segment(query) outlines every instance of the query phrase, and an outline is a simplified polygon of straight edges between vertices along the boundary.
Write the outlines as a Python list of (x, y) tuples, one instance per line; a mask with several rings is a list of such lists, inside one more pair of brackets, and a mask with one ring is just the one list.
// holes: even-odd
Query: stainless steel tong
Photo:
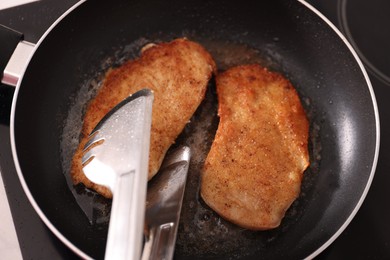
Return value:
[(140, 259), (143, 241), (145, 203), (146, 198), (149, 152), (153, 93), (149, 90), (141, 90), (123, 101), (104, 117), (102, 121), (95, 127), (85, 147), (85, 153), (82, 160), (84, 173), (92, 182), (108, 187), (113, 194), (113, 198), (106, 249), (105, 259)]
[(146, 240), (142, 256), (142, 260), (149, 260), (162, 259), (169, 260), (173, 258), (174, 251), (182, 204), (190, 159), (190, 148), (184, 146), (175, 149), (173, 152), (167, 155), (159, 172), (149, 183), (147, 195), (145, 223), (146, 223), (146, 230), (145, 234)]

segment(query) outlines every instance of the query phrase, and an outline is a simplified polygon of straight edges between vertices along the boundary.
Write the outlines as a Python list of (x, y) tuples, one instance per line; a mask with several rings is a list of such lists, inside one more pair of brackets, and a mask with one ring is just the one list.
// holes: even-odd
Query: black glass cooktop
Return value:
[[(390, 0), (332, 0), (309, 0), (311, 4), (319, 10), (337, 26), (354, 47), (368, 71), (377, 99), (381, 122), (381, 143), (380, 154), (376, 173), (370, 190), (365, 201), (354, 219), (341, 235), (323, 252), (315, 259), (390, 259), (390, 206), (387, 200), (390, 196), (390, 175), (388, 171), (390, 167), (390, 127), (388, 118), (390, 118), (390, 61), (390, 31), (388, 27), (390, 23)], [(23, 257), (27, 259), (71, 259), (77, 257), (50, 232), (39, 218), (25, 196), (15, 171), (10, 150), (9, 127), (9, 110), (13, 92), (12, 88), (0, 85), (0, 165)], [(53, 21), (78, 0), (43, 0), (26, 5), (0, 11), (0, 23), (24, 33), (27, 41), (36, 42)]]

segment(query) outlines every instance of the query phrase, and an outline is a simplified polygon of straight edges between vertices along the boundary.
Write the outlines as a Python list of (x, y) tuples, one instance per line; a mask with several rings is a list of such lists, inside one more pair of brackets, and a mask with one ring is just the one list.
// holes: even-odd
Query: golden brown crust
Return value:
[(277, 227), (292, 202), (298, 197), (303, 173), (309, 164), (308, 145), (308, 122), (298, 96), (292, 84), (279, 74), (270, 71), (257, 65), (246, 65), (232, 68), (216, 77), (220, 121), (216, 135), (210, 151), (207, 157), (202, 175), (201, 196), (210, 207), (223, 217), (232, 222), (245, 228), (257, 230), (263, 230)]
[(153, 89), (154, 94), (150, 147), (149, 180), (156, 174), (168, 149), (175, 140), (191, 117), (204, 97), (208, 82), (212, 75), (216, 70), (216, 66), (211, 56), (203, 47), (196, 43), (185, 39), (178, 39), (171, 42), (151, 45), (144, 49), (142, 55), (139, 59), (125, 63), (121, 67), (110, 70), (107, 74), (102, 86), (97, 95), (88, 105), (81, 134), (81, 141), (72, 161), (71, 174), (75, 184), (82, 182), (89, 188), (93, 189), (106, 197), (112, 196), (109, 190), (104, 187), (90, 182), (83, 173), (81, 164), (82, 150), (86, 142), (86, 138), (103, 116), (122, 100), (138, 90), (145, 88)]

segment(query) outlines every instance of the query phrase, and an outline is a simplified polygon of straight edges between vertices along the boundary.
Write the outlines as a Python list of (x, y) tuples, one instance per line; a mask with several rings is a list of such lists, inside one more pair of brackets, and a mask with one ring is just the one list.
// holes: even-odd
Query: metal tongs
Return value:
[(84, 174), (93, 182), (108, 187), (113, 194), (113, 198), (106, 249), (105, 259), (140, 259), (143, 242), (144, 220), (147, 183), (151, 121), (153, 97), (153, 93), (149, 90), (141, 90), (129, 97), (118, 105), (104, 117), (91, 133), (90, 138), (85, 146), (85, 153), (82, 160)]
[(146, 230), (145, 234), (146, 240), (142, 256), (142, 260), (149, 260), (162, 259), (169, 260), (173, 258), (174, 251), (182, 204), (189, 165), (190, 157), (190, 148), (185, 146), (177, 148), (171, 153), (166, 156), (158, 174), (149, 182), (146, 205), (146, 214), (145, 218)]
[(143, 242), (142, 237), (145, 225), (145, 242), (142, 254), (142, 260), (163, 259), (172, 260), (189, 164), (190, 152), (189, 147), (179, 147), (167, 155), (158, 174), (150, 181), (146, 197), (151, 120), (153, 95), (150, 90), (141, 90), (122, 102), (106, 115), (90, 134), (90, 138), (85, 146), (85, 153), (82, 159), (84, 174), (93, 182), (108, 187), (113, 194), (113, 199), (110, 218), (108, 237), (106, 248), (105, 259), (127, 259), (140, 260)]

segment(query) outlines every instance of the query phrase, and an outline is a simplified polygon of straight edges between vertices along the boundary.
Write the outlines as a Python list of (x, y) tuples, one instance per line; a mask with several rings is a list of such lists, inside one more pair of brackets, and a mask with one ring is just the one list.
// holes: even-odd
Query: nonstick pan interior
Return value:
[[(285, 75), (297, 89), (310, 121), (310, 144), (311, 166), (305, 173), (301, 196), (293, 205), (280, 227), (272, 231), (252, 232), (238, 228), (220, 219), (202, 203), (196, 190), (201, 163), (212, 140), (218, 121), (216, 114), (217, 106), (213, 80), (210, 84), (206, 99), (178, 141), (191, 145), (198, 152), (191, 166), (191, 178), (188, 182), (175, 255), (175, 259), (206, 258), (220, 258), (261, 257), (265, 259), (302, 258), (316, 254), (342, 231), (358, 209), (368, 189), (376, 163), (379, 139), (379, 126), (376, 105), (372, 90), (361, 67), (348, 47), (329, 25), (299, 1), (286, 1), (229, 2), (221, 1), (146, 1), (98, 1), (85, 2), (60, 21), (39, 45), (16, 92), (11, 123), (14, 152), (19, 173), (33, 202), (48, 226), (64, 241), (79, 253), (96, 258), (103, 258), (107, 231), (104, 219), (93, 226), (76, 199), (67, 180), (67, 161), (77, 143), (77, 132), (81, 126), (83, 103), (93, 96), (105, 71), (111, 66), (118, 66), (124, 59), (138, 56), (140, 48), (148, 42), (168, 41), (180, 37), (186, 37), (202, 44), (213, 54), (220, 71), (237, 64), (258, 62)], [(93, 196), (93, 192), (82, 196)]]

